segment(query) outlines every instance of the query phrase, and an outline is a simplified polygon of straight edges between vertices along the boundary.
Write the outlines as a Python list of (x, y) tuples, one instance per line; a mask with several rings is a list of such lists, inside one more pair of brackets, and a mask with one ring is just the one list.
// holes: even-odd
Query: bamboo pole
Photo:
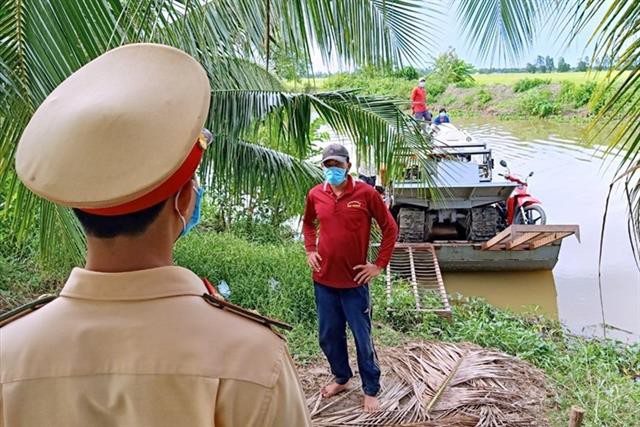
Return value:
[(569, 427), (578, 427), (582, 426), (583, 419), (585, 410), (580, 407), (575, 405), (571, 407), (571, 410), (569, 422)]

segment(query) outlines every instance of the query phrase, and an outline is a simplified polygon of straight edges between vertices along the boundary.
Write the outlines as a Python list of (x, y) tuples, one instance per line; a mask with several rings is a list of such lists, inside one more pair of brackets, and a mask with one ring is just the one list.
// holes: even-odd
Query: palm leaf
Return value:
[(481, 57), (493, 60), (514, 61), (531, 45), (533, 40), (546, 18), (555, 14), (566, 2), (551, 0), (460, 0), (452, 3), (456, 5), (458, 18), (462, 24), (467, 39), (473, 48)]
[(308, 397), (307, 404), (311, 409), (313, 425), (324, 426), (350, 425), (367, 426), (400, 425), (432, 426), (440, 425), (479, 426), (510, 425), (548, 425), (544, 420), (544, 404), (546, 395), (544, 383), (544, 374), (527, 363), (507, 355), (473, 345), (422, 341), (408, 344), (402, 347), (385, 349), (380, 356), (379, 362), (383, 375), (381, 380), (382, 388), (379, 397), (381, 411), (369, 414), (361, 412), (361, 397), (352, 395), (336, 398), (322, 405), (316, 386), (330, 380), (330, 376), (323, 373), (322, 369), (308, 368), (302, 372), (301, 379)]
[[(325, 58), (337, 56), (346, 64), (390, 64), (420, 53), (425, 36), (412, 25), (423, 8), (418, 0), (372, 0), (344, 3), (325, 0), (270, 1), (270, 25), (266, 24), (265, 2), (261, 0), (219, 0), (214, 2), (158, 0), (7, 0), (0, 4), (0, 84), (0, 187), (4, 192), (2, 213), (21, 237), (38, 220), (40, 227), (40, 248), (44, 255), (76, 258), (82, 250), (83, 238), (69, 211), (36, 200), (16, 179), (13, 167), (15, 146), (30, 116), (52, 90), (73, 72), (102, 53), (121, 44), (144, 41), (165, 43), (183, 49), (201, 62), (211, 78), (214, 103), (208, 124), (216, 132), (216, 142), (203, 163), (202, 173), (209, 183), (225, 181), (240, 191), (258, 190), (300, 200), (301, 193), (319, 178), (317, 168), (301, 161), (311, 150), (309, 135), (312, 111), (316, 111), (341, 132), (352, 136), (361, 150), (371, 150), (386, 157), (378, 161), (389, 162), (394, 148), (422, 143), (410, 123), (392, 104), (348, 94), (330, 95), (286, 94), (276, 79), (262, 65), (265, 58), (265, 39), (271, 39), (285, 49), (308, 60), (311, 45), (317, 44)], [(265, 126), (271, 126), (277, 138), (265, 147), (257, 136)]]

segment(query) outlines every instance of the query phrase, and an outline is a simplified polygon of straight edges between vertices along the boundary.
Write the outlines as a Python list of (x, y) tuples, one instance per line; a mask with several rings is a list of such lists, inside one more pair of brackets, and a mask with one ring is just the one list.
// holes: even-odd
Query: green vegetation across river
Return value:
[[(458, 81), (450, 76), (434, 72), (427, 75), (426, 87), (429, 93), (428, 103), (434, 111), (443, 106), (452, 112), (468, 114), (490, 114), (506, 118), (513, 117), (530, 117), (583, 118), (597, 113), (604, 104), (606, 97), (597, 97), (606, 91), (606, 72), (601, 72), (529, 73), (470, 74), (465, 78)], [(341, 73), (322, 78), (308, 79), (296, 84), (319, 90), (360, 89), (362, 93), (387, 96), (406, 101), (407, 111), (409, 107), (408, 97), (416, 83), (417, 73), (388, 73), (371, 70), (363, 70), (352, 73)]]

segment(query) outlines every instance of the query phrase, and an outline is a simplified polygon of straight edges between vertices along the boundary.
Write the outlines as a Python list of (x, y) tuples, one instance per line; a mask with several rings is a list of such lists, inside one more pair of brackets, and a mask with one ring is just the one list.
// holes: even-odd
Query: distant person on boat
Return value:
[(425, 87), (426, 82), (424, 78), (421, 78), (418, 83), (418, 86), (414, 88), (411, 94), (411, 106), (414, 118), (418, 121), (425, 121), (431, 124), (432, 116), (428, 109), (426, 104), (427, 98), (428, 93)]
[(439, 125), (443, 123), (450, 123), (450, 121), (449, 117), (445, 108), (441, 108), (439, 111), (439, 114), (435, 119), (433, 123), (436, 125)]

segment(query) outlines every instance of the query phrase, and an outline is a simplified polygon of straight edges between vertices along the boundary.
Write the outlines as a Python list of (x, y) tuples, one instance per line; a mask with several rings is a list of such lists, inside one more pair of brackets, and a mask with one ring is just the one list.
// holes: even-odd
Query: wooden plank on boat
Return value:
[(518, 237), (511, 241), (507, 242), (505, 248), (510, 250), (515, 248), (532, 240), (539, 236), (542, 233), (538, 232), (526, 232), (528, 233), (523, 233)]
[(482, 249), (486, 250), (490, 250), (491, 249), (495, 246), (499, 244), (510, 237), (511, 235), (511, 227), (509, 227), (504, 230), (489, 240), (483, 243), (482, 245)]
[(574, 233), (568, 232), (562, 233), (553, 233), (535, 241), (529, 244), (529, 249), (535, 249), (550, 244), (556, 241), (564, 238), (569, 236)]
[(482, 250), (526, 250), (535, 249), (551, 244), (574, 234), (579, 241), (579, 225), (523, 225), (519, 224), (510, 226), (486, 242), (482, 244)]

